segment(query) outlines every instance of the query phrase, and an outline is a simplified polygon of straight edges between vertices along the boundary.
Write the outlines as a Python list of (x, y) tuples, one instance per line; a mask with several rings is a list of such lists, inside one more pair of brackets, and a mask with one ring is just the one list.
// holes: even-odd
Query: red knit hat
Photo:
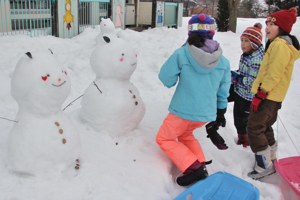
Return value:
[(260, 47), (262, 42), (262, 38), (263, 36), (261, 31), (262, 25), (260, 23), (256, 23), (253, 27), (249, 27), (245, 30), (241, 36), (241, 38), (246, 38), (250, 40), (251, 47), (254, 49), (256, 49)]
[(269, 15), (267, 18), (266, 23), (268, 22), (272, 22), (274, 23), (286, 32), (289, 33), (290, 33), (293, 25), (296, 21), (297, 17), (296, 19), (297, 9), (294, 7), (288, 10), (282, 10)]

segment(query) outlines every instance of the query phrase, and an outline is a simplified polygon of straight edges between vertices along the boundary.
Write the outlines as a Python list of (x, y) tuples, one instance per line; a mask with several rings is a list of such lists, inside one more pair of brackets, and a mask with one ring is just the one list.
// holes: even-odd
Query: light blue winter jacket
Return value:
[(231, 82), (230, 64), (228, 60), (222, 55), (223, 51), (220, 47), (213, 53), (208, 53), (192, 45), (186, 44), (184, 46), (176, 50), (163, 65), (159, 74), (159, 78), (165, 86), (169, 88), (175, 85), (179, 77), (179, 81), (175, 92), (172, 98), (169, 108), (170, 113), (174, 114), (184, 119), (195, 121), (209, 122), (216, 120), (216, 116), (217, 108), (222, 109), (227, 108), (227, 98), (229, 95), (229, 90)]

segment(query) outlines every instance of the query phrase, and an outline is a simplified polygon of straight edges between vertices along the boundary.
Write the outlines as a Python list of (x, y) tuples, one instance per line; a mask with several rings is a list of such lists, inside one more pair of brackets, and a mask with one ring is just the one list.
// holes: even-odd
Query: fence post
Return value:
[(78, 0), (57, 0), (58, 4), (58, 37), (63, 38), (71, 38), (77, 35), (78, 35)]
[(183, 11), (183, 3), (178, 3), (177, 14), (177, 28), (182, 26)]
[(8, 33), (12, 31), (12, 26), (10, 18), (11, 15), (10, 10), (10, 2), (7, 0), (0, 0), (0, 17), (1, 17), (0, 24), (0, 33), (1, 31), (4, 36), (5, 31), (8, 36)]

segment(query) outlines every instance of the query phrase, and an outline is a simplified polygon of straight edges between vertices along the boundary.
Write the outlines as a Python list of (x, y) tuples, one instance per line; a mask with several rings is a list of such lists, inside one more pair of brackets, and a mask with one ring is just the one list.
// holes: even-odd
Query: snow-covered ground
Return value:
[[(179, 172), (169, 159), (159, 148), (155, 141), (156, 134), (168, 112), (168, 106), (175, 88), (168, 89), (158, 80), (158, 74), (162, 65), (172, 53), (184, 43), (187, 37), (187, 31), (186, 27), (188, 18), (183, 18), (183, 27), (178, 29), (158, 28), (137, 32), (130, 30), (123, 31), (128, 35), (130, 44), (134, 47), (137, 54), (138, 63), (137, 68), (130, 80), (138, 89), (146, 107), (146, 112), (145, 116), (137, 128), (131, 132), (120, 137), (113, 137), (105, 132), (97, 132), (79, 120), (80, 99), (76, 101), (69, 107), (65, 111), (75, 125), (81, 136), (83, 155), (81, 159), (81, 168), (77, 176), (67, 176), (63, 175), (34, 177), (20, 177), (9, 172), (6, 166), (7, 156), (7, 141), (9, 132), (14, 123), (0, 118), (0, 199), (21, 200), (25, 199), (36, 200), (58, 199), (77, 200), (119, 199), (136, 200), (141, 199), (148, 200), (166, 200), (173, 199), (186, 189), (175, 184), (173, 179)], [(32, 38), (23, 35), (13, 36), (0, 36), (0, 117), (14, 120), (18, 110), (18, 105), (10, 94), (10, 83), (17, 61), (27, 52), (43, 50), (50, 48), (67, 69), (72, 81), (71, 93), (63, 105), (63, 108), (83, 93), (95, 77), (89, 62), (90, 56), (96, 44), (95, 40), (100, 30), (99, 26), (95, 29), (87, 29), (81, 34), (71, 39), (63, 39), (50, 36), (43, 36)], [(213, 163), (207, 167), (210, 174), (220, 171), (225, 171), (241, 178), (251, 183), (260, 190), (260, 200), (293, 200), (299, 198), (278, 173), (258, 181), (254, 181), (247, 177), (247, 173), (253, 169), (254, 156), (250, 149), (236, 145), (237, 135), (233, 123), (233, 105), (229, 104), (226, 115), (227, 125), (219, 131), (224, 138), (230, 149), (223, 151), (218, 150), (206, 136), (205, 127), (197, 129), (194, 133), (201, 144), (207, 160), (212, 159)], [(299, 156), (296, 146), (300, 151), (299, 117), (300, 109), (300, 78), (300, 59), (295, 64), (294, 72), (288, 93), (279, 114), (280, 119), (283, 123), (275, 123), (274, 127), (279, 143), (278, 158)], [(230, 61), (232, 70), (237, 69), (241, 53), (240, 46), (240, 36), (247, 26), (251, 26), (257, 22), (261, 22), (265, 28), (265, 19), (238, 19), (237, 33), (228, 32), (222, 33), (217, 32), (214, 38), (220, 43), (225, 55)], [(300, 39), (300, 17), (294, 27), (291, 33)]]

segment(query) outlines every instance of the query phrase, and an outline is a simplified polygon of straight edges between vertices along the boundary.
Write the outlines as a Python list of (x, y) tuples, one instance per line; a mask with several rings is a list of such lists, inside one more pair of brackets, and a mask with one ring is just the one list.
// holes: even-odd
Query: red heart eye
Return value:
[(45, 82), (47, 80), (47, 76), (42, 76), (42, 78)]
[(66, 76), (67, 74), (67, 72), (65, 71)]

